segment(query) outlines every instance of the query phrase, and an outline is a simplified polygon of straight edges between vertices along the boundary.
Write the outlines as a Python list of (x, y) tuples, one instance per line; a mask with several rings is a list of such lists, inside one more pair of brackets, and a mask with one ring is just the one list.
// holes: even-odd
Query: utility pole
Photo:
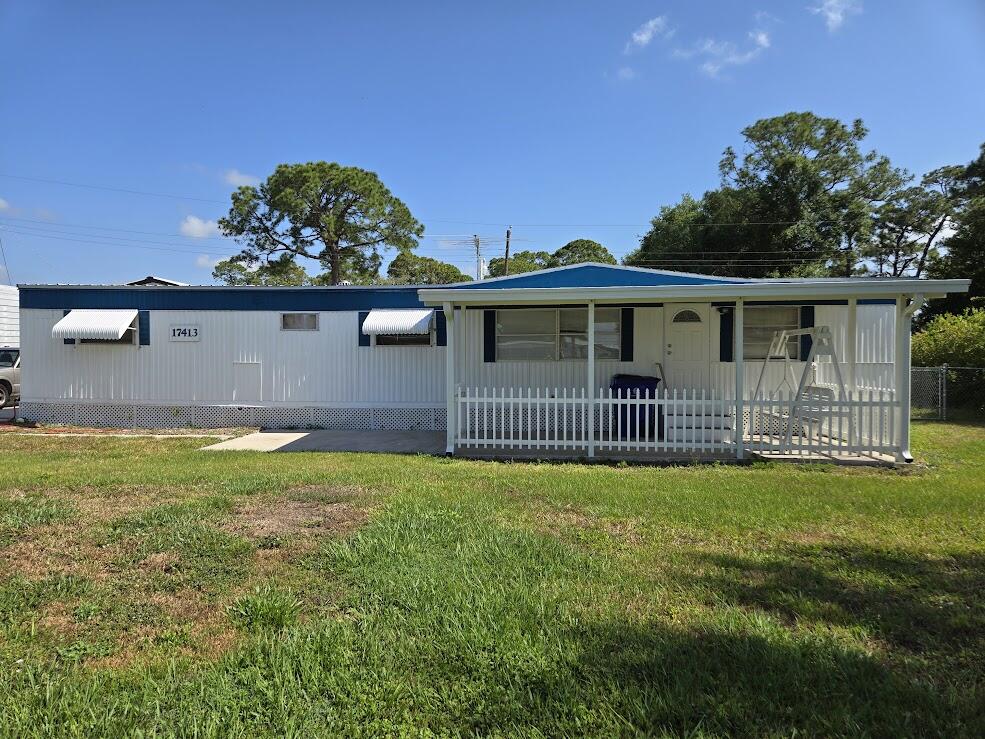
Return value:
[(474, 233), (473, 237), (476, 255), (476, 280), (482, 280), (482, 263), (480, 247), (480, 239), (478, 235)]
[(505, 275), (509, 275), (509, 266), (510, 248), (511, 228), (509, 225), (506, 231), (505, 246), (504, 273)]

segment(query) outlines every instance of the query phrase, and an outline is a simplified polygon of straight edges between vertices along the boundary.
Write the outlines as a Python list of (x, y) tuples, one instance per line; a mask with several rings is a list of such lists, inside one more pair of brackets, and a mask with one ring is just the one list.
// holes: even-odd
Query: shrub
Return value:
[(249, 630), (281, 630), (295, 623), (302, 604), (292, 593), (274, 588), (268, 585), (256, 588), (252, 593), (242, 596), (229, 609), (230, 617), (235, 623)]
[(938, 366), (946, 363), (953, 366), (978, 367), (985, 367), (985, 308), (966, 311), (963, 315), (945, 314), (933, 318), (923, 330), (914, 335), (912, 341), (912, 353), (913, 363), (918, 366)]

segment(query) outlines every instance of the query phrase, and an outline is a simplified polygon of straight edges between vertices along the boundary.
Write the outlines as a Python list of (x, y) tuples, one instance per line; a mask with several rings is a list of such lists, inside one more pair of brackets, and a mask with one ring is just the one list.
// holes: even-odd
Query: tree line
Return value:
[[(679, 202), (661, 207), (637, 247), (622, 260), (629, 265), (738, 277), (804, 276), (971, 277), (972, 293), (934, 302), (922, 315), (962, 311), (981, 300), (985, 284), (985, 145), (973, 162), (939, 167), (917, 178), (865, 144), (868, 131), (861, 119), (848, 123), (807, 112), (794, 112), (757, 121), (741, 131), (742, 146), (725, 148), (718, 165), (719, 185), (701, 196), (683, 195)], [(334, 163), (281, 164), (261, 185), (240, 187), (232, 196), (230, 212), (219, 221), (221, 232), (241, 244), (242, 252), (215, 266), (214, 279), (227, 284), (446, 284), (470, 279), (455, 266), (413, 253), (425, 231), (406, 205), (388, 190), (375, 173)], [(608, 248), (589, 239), (577, 239), (553, 251), (524, 250), (510, 256), (509, 274), (590, 261), (616, 264)], [(507, 274), (506, 256), (490, 260), (489, 276)], [(384, 277), (380, 274), (384, 250), (396, 250)], [(301, 262), (320, 265), (321, 271), (310, 275)]]

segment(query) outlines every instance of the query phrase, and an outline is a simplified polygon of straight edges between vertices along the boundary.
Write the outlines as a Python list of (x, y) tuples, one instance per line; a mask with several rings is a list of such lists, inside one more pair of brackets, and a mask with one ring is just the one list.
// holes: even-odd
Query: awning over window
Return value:
[(368, 314), (362, 326), (362, 333), (368, 336), (379, 335), (420, 335), (429, 333), (434, 317), (434, 309), (373, 309)]
[(52, 337), (56, 339), (78, 339), (119, 340), (132, 325), (138, 314), (137, 309), (107, 310), (87, 310), (77, 309), (71, 311), (55, 324), (52, 330)]

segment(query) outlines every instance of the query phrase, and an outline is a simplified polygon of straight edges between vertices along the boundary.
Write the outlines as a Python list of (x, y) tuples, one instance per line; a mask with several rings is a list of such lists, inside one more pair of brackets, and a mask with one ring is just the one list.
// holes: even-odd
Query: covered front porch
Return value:
[(447, 400), (446, 453), (473, 456), (661, 460), (787, 459), (882, 463), (909, 462), (909, 422), (910, 327), (913, 314), (925, 300), (954, 286), (903, 280), (739, 280), (598, 265), (578, 266), (419, 292), (424, 303), (442, 307), (449, 328), (445, 373)]

